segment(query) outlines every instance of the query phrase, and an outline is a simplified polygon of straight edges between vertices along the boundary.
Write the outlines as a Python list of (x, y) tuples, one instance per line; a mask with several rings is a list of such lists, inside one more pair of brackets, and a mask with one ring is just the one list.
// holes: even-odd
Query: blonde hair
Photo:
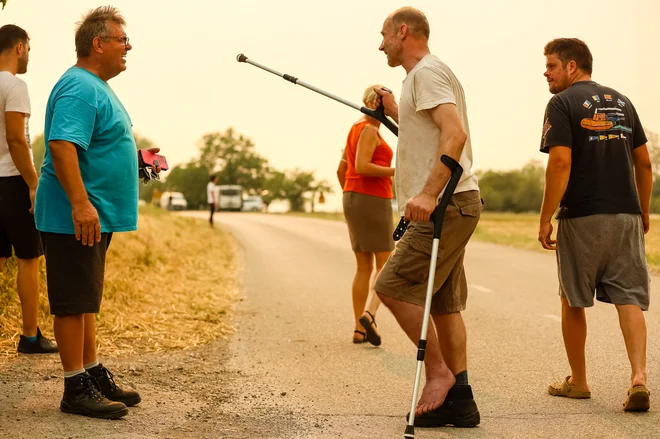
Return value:
[(430, 34), (430, 28), (428, 20), (423, 12), (415, 8), (409, 6), (400, 8), (390, 15), (389, 20), (394, 29), (398, 29), (402, 23), (408, 25), (408, 32), (417, 37), (424, 36), (428, 41)]
[(367, 106), (372, 103), (376, 100), (377, 96), (376, 91), (375, 93), (374, 88), (382, 88), (385, 86), (378, 84), (370, 86), (365, 90), (365, 91), (362, 98), (362, 102)]
[(99, 37), (105, 40), (109, 40), (110, 34), (109, 22), (113, 22), (122, 26), (126, 24), (125, 20), (116, 7), (110, 6), (103, 6), (89, 11), (83, 18), (84, 19), (76, 24), (75, 43), (77, 55), (79, 58), (91, 56), (91, 54), (94, 38)]

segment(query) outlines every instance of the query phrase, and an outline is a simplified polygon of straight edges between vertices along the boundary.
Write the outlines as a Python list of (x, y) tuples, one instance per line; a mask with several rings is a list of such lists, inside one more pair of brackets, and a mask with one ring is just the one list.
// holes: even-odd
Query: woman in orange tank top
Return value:
[[(393, 234), (392, 189), (392, 178), (395, 169), (391, 167), (393, 152), (379, 133), (380, 121), (365, 115), (351, 127), (337, 174), (343, 189), (343, 209), (348, 227), (351, 244), (356, 258), (357, 267), (352, 286), (352, 294), (355, 323), (353, 343), (362, 343), (367, 341), (376, 346), (381, 345), (381, 339), (376, 327), (375, 314), (381, 302), (377, 295), (369, 286), (375, 259), (376, 265), (375, 276), (379, 273), (394, 247)], [(374, 109), (377, 96), (373, 89), (381, 85), (367, 87), (362, 100), (366, 107)]]

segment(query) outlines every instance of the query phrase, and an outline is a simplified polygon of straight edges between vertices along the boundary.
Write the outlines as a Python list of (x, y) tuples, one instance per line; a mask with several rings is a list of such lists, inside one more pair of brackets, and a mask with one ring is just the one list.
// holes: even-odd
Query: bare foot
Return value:
[(420, 399), (418, 402), (415, 414), (417, 416), (430, 411), (434, 410), (443, 404), (449, 390), (455, 383), (455, 378), (449, 369), (445, 367), (445, 371), (439, 376), (429, 379), (428, 377)]

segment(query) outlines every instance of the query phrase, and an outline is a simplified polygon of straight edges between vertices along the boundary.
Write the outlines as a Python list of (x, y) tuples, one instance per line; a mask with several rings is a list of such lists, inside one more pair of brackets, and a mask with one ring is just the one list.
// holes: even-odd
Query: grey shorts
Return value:
[(649, 274), (645, 254), (644, 232), (641, 216), (637, 214), (598, 214), (583, 217), (560, 219), (557, 237), (557, 254), (560, 296), (565, 297), (571, 307), (591, 307), (594, 303), (594, 291), (598, 301), (619, 305), (637, 305), (643, 310), (648, 310), (649, 302)]

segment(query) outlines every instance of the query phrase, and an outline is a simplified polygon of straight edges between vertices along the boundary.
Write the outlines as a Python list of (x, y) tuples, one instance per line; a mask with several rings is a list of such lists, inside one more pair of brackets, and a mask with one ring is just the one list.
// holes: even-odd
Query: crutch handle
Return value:
[(381, 105), (375, 110), (370, 109), (365, 107), (361, 107), (360, 110), (361, 112), (378, 120), (385, 126), (395, 135), (398, 137), (398, 129), (397, 125), (386, 116), (384, 111), (384, 107), (381, 102)]
[[(434, 211), (430, 216), (430, 220), (434, 222), (434, 238), (440, 238), (445, 211), (463, 172), (463, 169), (458, 162), (446, 155), (441, 156), (441, 160), (451, 171), (451, 175), (440, 202), (436, 207)], [(410, 222), (401, 217), (399, 222), (393, 233), (393, 241), (399, 241), (404, 234)]]
[(443, 194), (439, 203), (436, 207), (430, 218), (434, 223), (434, 239), (440, 239), (445, 212), (450, 200), (453, 195), (463, 172), (463, 169), (457, 161), (450, 157), (443, 154), (441, 158), (442, 163), (446, 165), (450, 170), (451, 172), (450, 178), (446, 186)]

